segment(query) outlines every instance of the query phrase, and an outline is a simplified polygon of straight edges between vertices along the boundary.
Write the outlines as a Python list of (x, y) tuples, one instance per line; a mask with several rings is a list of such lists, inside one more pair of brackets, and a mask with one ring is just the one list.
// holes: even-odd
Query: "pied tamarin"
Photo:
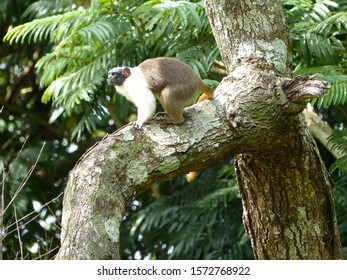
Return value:
[[(146, 60), (134, 68), (126, 67), (118, 67), (111, 69), (108, 73), (108, 83), (115, 86), (116, 90), (130, 101), (134, 103), (138, 111), (136, 125), (141, 126), (155, 115), (156, 107), (156, 97), (168, 115), (168, 123), (180, 124), (185, 121), (182, 110), (185, 106), (190, 105), (194, 96), (198, 91), (202, 92), (198, 102), (213, 98), (213, 90), (204, 84), (196, 72), (190, 67), (177, 59), (160, 57)], [(187, 173), (186, 177), (189, 182), (195, 179), (198, 174), (194, 171)]]
[(182, 110), (185, 106), (190, 105), (194, 96), (199, 91), (203, 92), (197, 102), (213, 98), (213, 91), (206, 85), (202, 81), (198, 74), (190, 67), (177, 59), (160, 57), (146, 60), (136, 67), (118, 67), (111, 69), (108, 73), (108, 83), (115, 86), (116, 90), (130, 101), (134, 103), (137, 108), (137, 113), (138, 117), (136, 123), (137, 126), (141, 126), (154, 116), (156, 109), (156, 98), (159, 100), (163, 108), (168, 113), (168, 123), (179, 124), (185, 121)]

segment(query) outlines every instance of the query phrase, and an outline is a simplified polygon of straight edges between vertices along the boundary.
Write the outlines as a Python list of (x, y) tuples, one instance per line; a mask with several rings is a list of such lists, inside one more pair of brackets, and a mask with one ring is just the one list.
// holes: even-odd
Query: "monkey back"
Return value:
[(176, 59), (172, 58), (159, 57), (146, 60), (138, 66), (143, 74), (149, 86), (151, 91), (157, 96), (162, 92), (164, 88), (168, 87), (173, 88), (177, 98), (187, 99), (191, 100), (192, 96), (199, 90), (202, 89), (203, 85), (201, 79), (197, 73), (189, 66), (182, 62)]

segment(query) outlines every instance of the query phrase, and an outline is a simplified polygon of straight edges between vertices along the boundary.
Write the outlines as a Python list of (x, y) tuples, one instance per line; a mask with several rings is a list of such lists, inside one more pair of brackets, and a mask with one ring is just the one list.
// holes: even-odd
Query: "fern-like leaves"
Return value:
[(293, 42), (293, 54), (296, 59), (295, 75), (305, 75), (319, 73), (323, 74), (319, 79), (329, 82), (331, 86), (326, 97), (313, 101), (319, 108), (334, 105), (343, 105), (347, 104), (347, 76), (345, 71), (347, 63), (347, 51), (346, 53), (344, 38), (347, 33), (347, 15), (346, 11), (342, 10), (337, 2), (325, 0), (315, 2), (311, 1), (303, 1), (287, 0), (283, 3), (288, 6), (292, 5), (294, 7), (287, 10), (287, 15), (291, 24), (291, 34)]
[(347, 173), (347, 129), (342, 129), (344, 130), (334, 130), (333, 134), (328, 138), (329, 142), (332, 146), (333, 149), (336, 149), (340, 151), (340, 152), (345, 155), (338, 159), (332, 164), (330, 168), (330, 172), (333, 172), (338, 169), (339, 171), (339, 175), (342, 175)]
[[(201, 2), (194, 3), (187, 1), (121, 1), (117, 3), (107, 0), (93, 0), (90, 8), (86, 9), (81, 7), (77, 9), (72, 6), (68, 7), (64, 0), (59, 0), (59, 5), (65, 9), (54, 9), (50, 11), (49, 16), (37, 19), (14, 28), (5, 36), (5, 40), (13, 44), (34, 43), (45, 41), (52, 43), (52, 50), (44, 56), (37, 62), (36, 69), (40, 76), (40, 85), (46, 89), (42, 99), (44, 103), (52, 101), (57, 111), (62, 112), (61, 116), (69, 116), (81, 111), (82, 104), (91, 104), (104, 93), (96, 92), (106, 86), (105, 77), (108, 70), (117, 65), (123, 65), (134, 66), (149, 57), (158, 56), (175, 56), (192, 65), (203, 77), (207, 77), (207, 71), (218, 54), (204, 10)], [(49, 7), (53, 4), (48, 0), (42, 0), (29, 7), (27, 11), (28, 16), (36, 14), (39, 18), (39, 7)], [(95, 127), (91, 117), (92, 113), (81, 118), (81, 123), (77, 129), (91, 128)], [(79, 136), (81, 132), (72, 133)], [(57, 14), (59, 10), (64, 13)]]
[[(131, 238), (136, 239), (140, 236), (147, 249), (144, 253), (154, 258), (173, 259), (225, 259), (246, 258), (253, 258), (250, 250), (249, 241), (241, 224), (241, 215), (242, 211), (241, 202), (236, 184), (232, 165), (225, 165), (218, 173), (218, 180), (214, 170), (210, 170), (202, 174), (200, 183), (194, 182), (175, 192), (160, 197), (133, 216), (133, 225), (130, 230)], [(162, 187), (167, 189), (168, 185)]]

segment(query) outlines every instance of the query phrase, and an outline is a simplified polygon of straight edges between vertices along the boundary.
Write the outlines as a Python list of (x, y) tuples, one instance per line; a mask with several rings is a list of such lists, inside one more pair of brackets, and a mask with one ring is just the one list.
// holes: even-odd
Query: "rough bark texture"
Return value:
[[(154, 183), (175, 176), (183, 174), (191, 170), (191, 166), (197, 169), (202, 169), (212, 165), (224, 158), (228, 157), (230, 153), (234, 154), (237, 148), (229, 144), (232, 134), (227, 123), (223, 123), (216, 105), (210, 101), (203, 104), (199, 104), (186, 112), (186, 122), (184, 126), (167, 125), (158, 119), (140, 129), (130, 125), (106, 137), (91, 148), (79, 161), (70, 173), (63, 204), (62, 235), (62, 246), (57, 256), (58, 259), (119, 259), (118, 243), (119, 239), (119, 226), (129, 204), (138, 193), (150, 187)], [(207, 117), (212, 121), (206, 122)], [(242, 145), (239, 139), (238, 146)]]
[(288, 38), (283, 12), (279, 1), (253, 1), (205, 0), (206, 10), (225, 63), (230, 72), (215, 92), (215, 100), (200, 103), (185, 110), (186, 122), (182, 125), (167, 125), (159, 118), (154, 119), (140, 130), (130, 125), (106, 137), (89, 150), (80, 160), (70, 174), (63, 205), (62, 246), (58, 254), (57, 259), (119, 259), (119, 227), (128, 205), (135, 196), (155, 182), (185, 173), (194, 169), (199, 170), (236, 155), (236, 170), (244, 207), (244, 221), (252, 242), (255, 256), (259, 259), (334, 259), (342, 257), (335, 216), (329, 177), (320, 158), (312, 137), (308, 134), (301, 112), (306, 105), (307, 92), (316, 97), (324, 95), (327, 87), (326, 83), (307, 79), (290, 80)]
[(300, 123), (293, 123), (296, 127), (296, 131), (292, 130), (287, 135), (288, 141), (260, 151), (237, 155), (235, 167), (237, 172), (240, 192), (242, 197), (244, 210), (244, 222), (251, 239), (256, 259), (333, 259), (341, 257), (341, 251), (336, 224), (334, 208), (331, 192), (331, 182), (327, 173), (321, 171), (325, 169), (312, 138), (305, 128), (296, 126)]
[(287, 25), (285, 21), (285, 16), (280, 1), (275, 0), (261, 1), (237, 0), (233, 1), (227, 0), (217, 0), (215, 1), (205, 0), (206, 9), (215, 37), (218, 46), (225, 64), (230, 71), (238, 64), (243, 63), (244, 60), (264, 58), (269, 62), (274, 65), (279, 74), (286, 75), (290, 73), (289, 67), (290, 55), (288, 48), (289, 33), (287, 31)]
[[(251, 114), (252, 120), (249, 125), (246, 117), (241, 117), (244, 126), (249, 128), (251, 123), (257, 123), (259, 130), (269, 130), (247, 145), (254, 148), (237, 156), (234, 162), (244, 209), (244, 221), (247, 231), (251, 238), (254, 254), (257, 259), (334, 259), (342, 257), (341, 247), (337, 227), (331, 190), (332, 184), (318, 153), (316, 146), (306, 127), (302, 115), (296, 115), (305, 104), (304, 100), (317, 94), (326, 85), (309, 78), (299, 78), (293, 81), (283, 81), (283, 88), (289, 101), (288, 106), (276, 100), (276, 90), (272, 90), (268, 85), (274, 84), (277, 76), (289, 77), (290, 67), (288, 34), (285, 25), (283, 12), (279, 1), (227, 1), (223, 0), (211, 1), (206, 0), (207, 10), (216, 39), (228, 68), (233, 72), (240, 67), (240, 63), (252, 73), (243, 73), (246, 86), (244, 92), (238, 95), (238, 99), (248, 100), (242, 95), (251, 94), (257, 114)], [(261, 72), (261, 79), (248, 79), (257, 72)], [(249, 113), (255, 110), (242, 105), (242, 110)], [(271, 104), (266, 104), (263, 108), (259, 105), (270, 99)], [(260, 98), (257, 92), (264, 88), (264, 92)], [(225, 48), (225, 42), (231, 46)], [(268, 121), (269, 116), (275, 117)], [(253, 84), (253, 89), (248, 89)], [(255, 142), (259, 144), (257, 149)]]

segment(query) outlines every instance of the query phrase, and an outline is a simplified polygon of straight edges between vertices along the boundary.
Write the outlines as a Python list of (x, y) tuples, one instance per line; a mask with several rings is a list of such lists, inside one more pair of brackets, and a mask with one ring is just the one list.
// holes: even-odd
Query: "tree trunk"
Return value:
[(236, 157), (235, 167), (244, 208), (244, 222), (247, 231), (251, 238), (254, 254), (257, 259), (334, 259), (342, 257), (338, 231), (336, 225), (334, 206), (331, 191), (332, 184), (318, 153), (318, 150), (311, 136), (305, 128), (298, 127), (297, 132), (293, 131), (287, 135), (288, 142), (264, 150), (241, 154)]
[(290, 70), (289, 38), (280, 1), (253, 1), (205, 0), (206, 8), (222, 57), (230, 73), (222, 82), (215, 92), (215, 100), (200, 103), (185, 110), (186, 122), (180, 126), (168, 125), (160, 118), (156, 118), (140, 129), (130, 125), (106, 137), (89, 150), (80, 160), (70, 174), (64, 198), (62, 228), (62, 244), (57, 259), (119, 259), (119, 226), (129, 204), (136, 195), (158, 181), (211, 166), (227, 158), (237, 156), (235, 165), (244, 207), (244, 222), (251, 238), (255, 256), (259, 259), (337, 259), (342, 257), (331, 191), (331, 182), (312, 138), (307, 131), (301, 112), (306, 107), (306, 98), (324, 96), (327, 87), (326, 83), (308, 78), (289, 79)]
[[(258, 140), (260, 148), (244, 152), (235, 157), (235, 167), (244, 209), (244, 223), (251, 240), (255, 257), (259, 259), (340, 259), (342, 255), (331, 189), (332, 183), (321, 159), (314, 141), (308, 131), (302, 116), (291, 116), (287, 113), (283, 118), (277, 120), (277, 115), (264, 108), (251, 117), (259, 122), (259, 130), (265, 129), (272, 130), (278, 124), (283, 130), (276, 134), (265, 133), (267, 138)], [(264, 75), (289, 76), (290, 56), (288, 34), (280, 1), (232, 1), (220, 0), (214, 1), (206, 0), (207, 10), (213, 30), (224, 61), (233, 73), (239, 64), (249, 64), (249, 69), (253, 68), (253, 72), (262, 71)], [(285, 87), (288, 99), (297, 102), (315, 90), (309, 85), (304, 91), (299, 82)], [(256, 89), (254, 81), (254, 92), (266, 88), (268, 83), (264, 79)], [(269, 100), (268, 96), (263, 94), (264, 101)], [(267, 120), (272, 114), (276, 119)], [(277, 110), (271, 104), (269, 110)], [(243, 125), (248, 126), (243, 118)], [(248, 78), (248, 84), (253, 81)], [(265, 146), (261, 145), (265, 141)]]

